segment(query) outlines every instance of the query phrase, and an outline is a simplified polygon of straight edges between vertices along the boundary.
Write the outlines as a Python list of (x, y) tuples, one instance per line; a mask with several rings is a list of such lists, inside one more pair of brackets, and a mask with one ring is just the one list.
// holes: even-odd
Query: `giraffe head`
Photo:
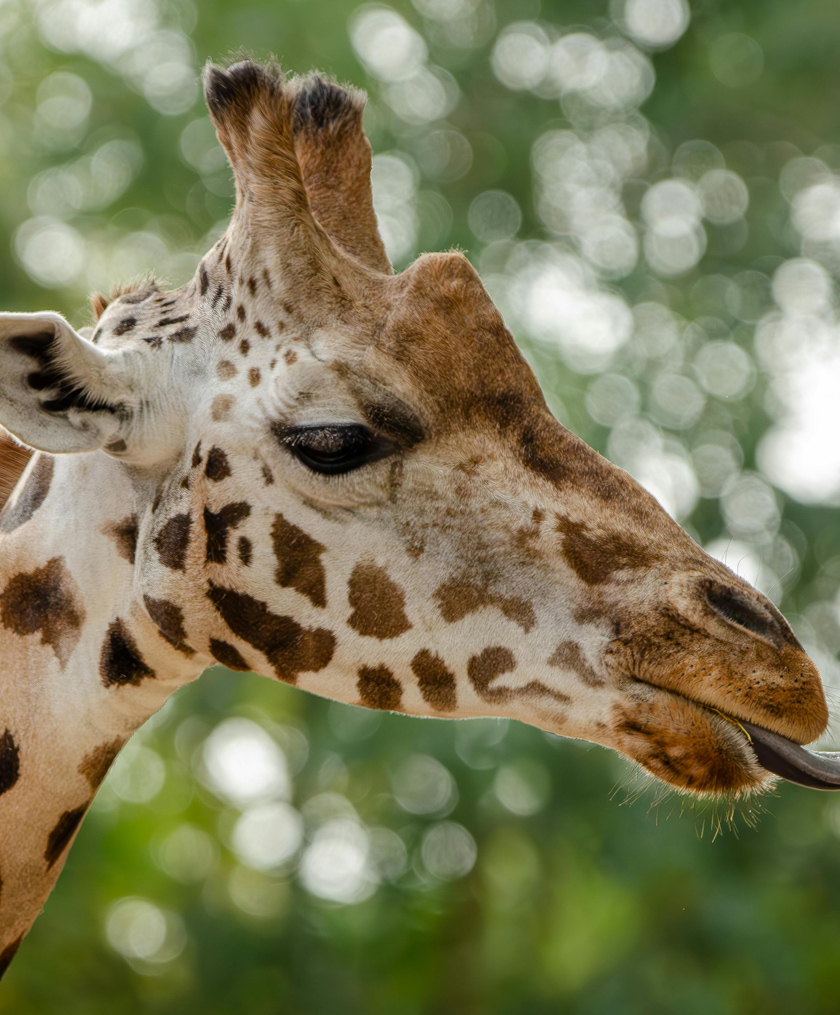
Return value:
[(234, 170), (238, 200), (229, 229), (203, 260), (192, 283), (167, 293), (150, 283), (111, 300), (88, 341), (55, 314), (4, 315), (0, 321), (0, 421), (23, 442), (52, 453), (108, 453), (132, 479), (137, 517), (121, 520), (136, 549), (133, 579), (137, 603), (176, 652), (197, 661), (264, 673), (322, 694), (367, 706), (442, 717), (502, 715), (617, 749), (674, 787), (699, 793), (741, 792), (770, 784), (731, 716), (805, 743), (824, 730), (828, 712), (817, 672), (775, 606), (699, 548), (641, 487), (557, 422), (470, 263), (460, 253), (428, 254), (394, 276), (378, 234), (369, 188), (370, 149), (361, 127), (362, 96), (315, 78), (285, 81), (275, 68), (244, 62), (205, 74), (207, 105)]

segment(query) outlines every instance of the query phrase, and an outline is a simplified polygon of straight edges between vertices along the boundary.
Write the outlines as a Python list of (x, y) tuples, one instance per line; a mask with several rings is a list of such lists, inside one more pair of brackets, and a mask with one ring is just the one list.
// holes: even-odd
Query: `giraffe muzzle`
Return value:
[(759, 763), (763, 768), (789, 782), (813, 789), (832, 791), (840, 790), (840, 752), (812, 752), (794, 741), (749, 722), (739, 721), (738, 723), (748, 735), (751, 747)]

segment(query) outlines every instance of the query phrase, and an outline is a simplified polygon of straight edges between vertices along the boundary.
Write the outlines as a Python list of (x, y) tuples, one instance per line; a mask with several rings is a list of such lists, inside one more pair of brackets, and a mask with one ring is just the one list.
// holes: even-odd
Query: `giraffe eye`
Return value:
[(392, 454), (396, 449), (392, 443), (377, 437), (362, 425), (333, 425), (329, 426), (312, 426), (286, 431), (279, 435), (281, 441), (297, 459), (313, 471), (325, 475), (343, 474)]

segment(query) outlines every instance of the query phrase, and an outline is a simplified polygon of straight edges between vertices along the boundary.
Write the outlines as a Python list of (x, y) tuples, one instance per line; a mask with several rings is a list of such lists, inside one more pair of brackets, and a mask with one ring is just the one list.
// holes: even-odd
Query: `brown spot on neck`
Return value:
[(252, 645), (266, 657), (279, 678), (293, 684), (301, 672), (319, 672), (331, 661), (335, 647), (335, 636), (324, 628), (305, 628), (291, 617), (276, 615), (269, 610), (267, 604), (248, 595), (210, 582), (207, 596), (231, 631), (238, 637)]
[(349, 602), (352, 609), (348, 624), (362, 635), (383, 640), (397, 637), (412, 627), (405, 613), (405, 595), (400, 586), (390, 579), (385, 569), (375, 564), (361, 563), (354, 567), (348, 584)]
[(214, 482), (218, 482), (229, 477), (232, 473), (226, 453), (220, 448), (215, 446), (210, 449), (208, 454), (205, 471), (207, 478)]
[(322, 608), (326, 606), (326, 576), (320, 556), (325, 550), (324, 546), (278, 513), (275, 516), (271, 531), (273, 547), (278, 564), (275, 574), (275, 581), (282, 587), (290, 587), (309, 598), (313, 605)]
[(24, 935), (22, 933), (20, 936), (4, 948), (0, 955), (0, 978), (1, 980), (15, 956), (23, 940)]
[(154, 678), (156, 674), (144, 661), (138, 647), (125, 622), (118, 617), (110, 624), (101, 650), (99, 671), (102, 682), (106, 687), (131, 685), (136, 686), (146, 679)]
[(0, 796), (14, 786), (18, 780), (20, 769), (20, 751), (11, 732), (8, 727), (0, 738)]
[(210, 651), (212, 656), (220, 663), (230, 669), (237, 671), (249, 672), (253, 669), (244, 658), (236, 647), (220, 639), (210, 638)]
[(136, 549), (138, 534), (138, 518), (134, 513), (118, 522), (110, 523), (104, 527), (103, 532), (114, 540), (118, 555), (133, 565), (135, 561)]
[(425, 701), (438, 711), (453, 711), (457, 706), (456, 680), (441, 658), (425, 648), (412, 659), (411, 668), (418, 680), (418, 686)]
[(360, 666), (358, 673), (357, 687), (360, 697), (361, 704), (369, 708), (394, 711), (400, 707), (402, 694), (401, 684), (387, 667), (382, 665), (374, 667)]
[(500, 676), (516, 669), (516, 661), (513, 654), (509, 649), (502, 647), (485, 648), (480, 654), (471, 657), (468, 663), (468, 676), (478, 694), (486, 701), (494, 703), (502, 703), (510, 699), (513, 693), (510, 688), (491, 688), (493, 681)]
[(218, 395), (213, 401), (211, 407), (211, 416), (214, 421), (224, 421), (228, 419), (235, 403), (235, 398), (231, 395)]
[(103, 780), (109, 769), (125, 742), (121, 737), (101, 744), (85, 755), (77, 771), (87, 779), (92, 789), (96, 790)]
[(183, 611), (180, 606), (165, 599), (156, 599), (144, 594), (144, 603), (151, 619), (164, 639), (185, 656), (190, 657), (195, 654), (194, 649), (187, 645)]
[(69, 845), (79, 826), (89, 806), (89, 801), (80, 807), (63, 813), (50, 833), (44, 852), (44, 859), (47, 863), (48, 870), (57, 862)]
[(75, 584), (61, 557), (53, 557), (46, 565), (31, 572), (18, 574), (10, 580), (0, 598), (0, 620), (5, 628), (20, 636), (41, 633), (41, 644), (50, 645), (63, 667), (78, 642), (85, 614), (81, 605), (76, 603)]
[(161, 561), (170, 569), (184, 571), (192, 521), (189, 513), (183, 513), (170, 517), (153, 541)]

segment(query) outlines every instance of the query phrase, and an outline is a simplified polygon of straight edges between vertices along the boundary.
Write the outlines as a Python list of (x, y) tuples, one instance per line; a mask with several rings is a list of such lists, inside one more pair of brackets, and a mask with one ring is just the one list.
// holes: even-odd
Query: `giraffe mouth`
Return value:
[(761, 767), (787, 781), (804, 787), (827, 791), (840, 790), (840, 752), (819, 752), (811, 751), (792, 740), (750, 722), (738, 720), (719, 712), (717, 713), (740, 728), (746, 735), (751, 749)]

